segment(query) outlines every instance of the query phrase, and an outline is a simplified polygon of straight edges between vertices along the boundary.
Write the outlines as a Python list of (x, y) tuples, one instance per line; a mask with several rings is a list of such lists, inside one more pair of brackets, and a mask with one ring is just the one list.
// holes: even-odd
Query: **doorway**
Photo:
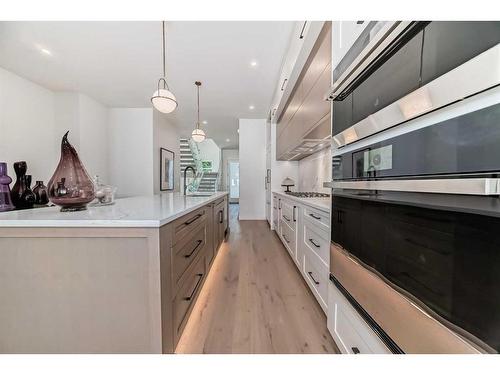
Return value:
[(228, 160), (228, 176), (227, 180), (229, 195), (229, 203), (238, 203), (239, 201), (240, 186), (239, 165), (239, 161), (235, 160)]

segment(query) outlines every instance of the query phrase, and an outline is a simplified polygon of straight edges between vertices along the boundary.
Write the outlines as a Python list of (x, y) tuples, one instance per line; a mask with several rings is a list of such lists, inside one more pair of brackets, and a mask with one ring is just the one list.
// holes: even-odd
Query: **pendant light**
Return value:
[(198, 143), (204, 141), (206, 137), (205, 133), (200, 127), (200, 90), (201, 82), (197, 81), (196, 80), (195, 84), (197, 87), (197, 120), (196, 127), (193, 131), (192, 134), (192, 140)]
[(171, 113), (176, 109), (177, 105), (177, 101), (175, 97), (169, 89), (168, 85), (166, 81), (166, 58), (165, 35), (165, 21), (162, 21), (162, 41), (163, 63), (163, 77), (158, 80), (157, 89), (153, 94), (151, 98), (151, 101), (154, 107), (159, 111), (163, 113)]

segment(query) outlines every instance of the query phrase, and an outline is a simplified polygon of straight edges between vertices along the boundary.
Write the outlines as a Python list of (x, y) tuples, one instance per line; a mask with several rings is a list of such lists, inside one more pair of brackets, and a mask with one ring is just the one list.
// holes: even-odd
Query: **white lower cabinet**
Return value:
[(328, 292), (329, 273), (328, 269), (315, 254), (305, 251), (303, 258), (303, 274), (310, 288), (318, 301), (325, 312), (327, 312)]
[(331, 281), (328, 281), (328, 312), (327, 323), (329, 331), (334, 339), (341, 352), (347, 354), (387, 354), (391, 353), (390, 351), (379, 338), (371, 328), (363, 319)]
[(329, 272), (329, 245), (330, 241), (329, 218), (329, 212), (308, 206), (306, 203), (280, 195), (274, 194), (274, 201), (278, 208), (279, 214), (279, 226), (275, 225), (275, 229), (288, 252), (296, 264), (310, 289), (325, 313), (325, 315), (327, 311)]

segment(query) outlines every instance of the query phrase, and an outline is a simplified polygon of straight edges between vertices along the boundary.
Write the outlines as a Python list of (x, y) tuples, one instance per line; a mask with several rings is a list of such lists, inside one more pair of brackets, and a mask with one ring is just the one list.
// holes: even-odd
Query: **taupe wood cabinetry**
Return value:
[[(0, 227), (0, 273), (2, 277), (0, 299), (5, 307), (0, 309), (0, 353), (173, 353), (207, 274), (215, 252), (213, 238), (227, 231), (227, 200), (223, 195), (161, 227), (64, 227)], [(221, 225), (214, 226), (213, 208), (221, 200), (226, 207)]]
[(171, 253), (172, 259), (172, 268), (173, 302), (168, 302), (172, 307), (172, 317), (173, 349), (177, 345), (196, 300), (215, 256), (224, 239), (227, 229), (227, 208), (228, 200), (226, 196), (217, 201), (180, 218), (171, 224), (173, 233), (173, 245)]
[(213, 221), (214, 229), (213, 227), (214, 239), (214, 243), (215, 249), (218, 249), (222, 243), (225, 237), (228, 224), (228, 202), (227, 198), (223, 198), (215, 203), (214, 207), (213, 216)]
[(277, 124), (277, 160), (289, 160), (291, 155), (295, 148), (300, 145), (308, 133), (326, 120), (329, 120), (331, 105), (324, 97), (331, 85), (331, 22), (326, 22), (297, 82)]

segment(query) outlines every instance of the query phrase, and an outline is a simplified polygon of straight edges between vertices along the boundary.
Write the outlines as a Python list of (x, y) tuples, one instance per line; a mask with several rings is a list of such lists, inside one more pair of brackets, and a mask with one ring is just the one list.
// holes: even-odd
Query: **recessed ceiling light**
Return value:
[(239, 132), (239, 127), (237, 130), (238, 134)]
[(250, 62), (250, 66), (255, 67), (258, 65), (257, 61), (253, 60)]
[(51, 56), (52, 54), (53, 53), (49, 50), (45, 48), (40, 48), (40, 52), (46, 55)]
[(205, 119), (204, 121), (203, 119), (202, 124), (206, 125), (208, 123)]
[(228, 138), (227, 137), (226, 142), (230, 142), (230, 139)]
[(255, 109), (254, 105), (250, 105), (249, 108), (251, 110)]

